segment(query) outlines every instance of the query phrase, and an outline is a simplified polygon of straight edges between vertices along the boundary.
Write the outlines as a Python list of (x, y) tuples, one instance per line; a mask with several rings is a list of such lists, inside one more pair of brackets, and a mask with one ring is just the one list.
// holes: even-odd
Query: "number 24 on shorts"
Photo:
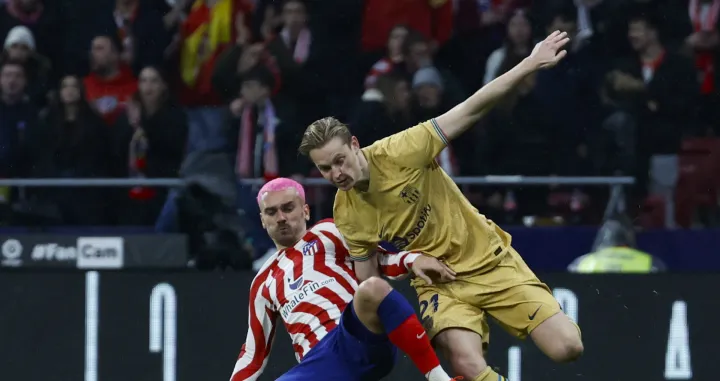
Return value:
[(433, 313), (437, 312), (437, 311), (439, 307), (439, 298), (438, 294), (433, 294), (428, 303), (428, 300), (424, 300), (420, 302), (420, 316), (424, 318), (430, 303), (432, 304)]

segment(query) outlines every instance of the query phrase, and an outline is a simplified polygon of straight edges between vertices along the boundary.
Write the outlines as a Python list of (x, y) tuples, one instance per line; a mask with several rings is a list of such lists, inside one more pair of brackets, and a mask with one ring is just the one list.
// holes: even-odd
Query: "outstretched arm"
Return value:
[(264, 281), (268, 273), (267, 270), (258, 275), (251, 286), (249, 312), (249, 327), (245, 342), (242, 347), (240, 355), (235, 365), (230, 381), (253, 381), (258, 379), (266, 367), (275, 333), (277, 314), (272, 307), (272, 303), (262, 295), (262, 289)]
[(374, 276), (378, 277), (381, 276), (381, 273), (378, 260), (378, 255), (376, 250), (369, 252), (367, 257), (361, 260), (353, 259), (353, 269), (359, 282), (362, 282)]
[(466, 100), (439, 117), (435, 118), (436, 126), (440, 129), (447, 141), (453, 140), (477, 122), (482, 117), (513, 88), (519, 84), (527, 75), (538, 70), (553, 67), (567, 54), (562, 48), (568, 43), (569, 39), (566, 32), (555, 31), (544, 40), (536, 45), (530, 56), (510, 70), (489, 83), (483, 87)]
[(417, 258), (421, 256), (420, 254), (405, 251), (398, 253), (392, 253), (379, 246), (366, 259), (361, 261), (355, 260), (353, 265), (356, 276), (360, 282), (364, 281), (373, 276), (384, 276), (390, 279), (397, 280), (403, 279), (410, 274), (412, 265)]
[(397, 253), (392, 253), (379, 247), (377, 253), (379, 272), (386, 277), (393, 280), (400, 280), (405, 278), (410, 274), (413, 262), (422, 254), (405, 251)]

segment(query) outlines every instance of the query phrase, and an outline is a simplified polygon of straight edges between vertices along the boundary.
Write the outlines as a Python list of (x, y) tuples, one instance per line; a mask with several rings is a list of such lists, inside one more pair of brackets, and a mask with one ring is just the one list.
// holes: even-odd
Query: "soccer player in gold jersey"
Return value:
[(486, 314), (496, 319), (508, 332), (520, 338), (530, 335), (538, 347), (552, 359), (559, 362), (573, 361), (584, 352), (579, 329), (563, 312), (548, 287), (538, 279), (512, 247), (510, 235), (478, 212), (463, 195), (457, 186), (434, 160), (447, 144), (477, 122), (509, 91), (527, 76), (541, 69), (553, 67), (566, 55), (567, 34), (556, 31), (536, 45), (532, 53), (519, 64), (481, 89), (445, 114), (362, 148), (346, 126), (332, 117), (319, 120), (308, 126), (298, 152), (310, 157), (325, 178), (339, 188), (334, 202), (334, 221), (349, 245), (357, 275), (361, 280), (379, 274), (375, 250), (379, 241), (389, 241), (402, 250), (421, 252), (442, 259), (457, 275), (450, 283), (427, 282), (416, 277), (412, 283), (417, 292), (424, 324), (433, 341), (445, 354), (457, 374), (469, 381), (495, 381), (504, 379), (487, 366), (483, 356), (483, 338), (487, 338)]

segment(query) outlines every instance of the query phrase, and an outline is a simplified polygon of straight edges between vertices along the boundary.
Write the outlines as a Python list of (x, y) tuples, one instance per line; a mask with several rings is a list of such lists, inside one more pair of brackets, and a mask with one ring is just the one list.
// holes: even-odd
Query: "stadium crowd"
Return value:
[[(0, 35), (4, 41), (0, 73), (0, 178), (177, 178), (185, 156), (194, 152), (221, 152), (238, 178), (314, 177), (310, 163), (295, 152), (303, 131), (313, 120), (331, 114), (347, 122), (364, 145), (442, 113), (527, 56), (538, 38), (558, 29), (571, 33), (572, 45), (567, 58), (557, 67), (530, 77), (462, 139), (455, 142), (437, 158), (444, 169), (453, 176), (500, 175), (570, 176), (627, 175), (637, 177), (631, 205), (647, 205), (652, 196), (673, 192), (677, 184), (683, 138), (716, 135), (720, 127), (718, 78), (712, 68), (720, 50), (717, 18), (720, 1), (523, 0), (422, 0), (395, 2), (383, 0), (283, 1), (261, 0), (4, 0), (0, 10)], [(138, 187), (130, 189), (0, 189), (3, 220), (17, 223), (18, 211), (32, 210), (32, 215), (55, 216), (66, 225), (154, 225), (169, 197), (165, 188)], [(578, 215), (603, 208), (606, 195), (591, 188), (539, 188), (469, 187), (464, 189), (473, 203), (493, 219), (512, 220), (516, 216), (571, 212)], [(239, 187), (239, 206), (254, 210), (250, 189)], [(315, 202), (331, 198), (331, 193), (311, 192)]]

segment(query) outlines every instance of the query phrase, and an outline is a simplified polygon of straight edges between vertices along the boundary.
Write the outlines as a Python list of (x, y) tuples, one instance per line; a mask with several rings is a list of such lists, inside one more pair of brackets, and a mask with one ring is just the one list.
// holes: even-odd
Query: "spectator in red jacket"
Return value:
[(433, 45), (441, 45), (449, 39), (452, 33), (453, 21), (452, 0), (409, 0), (399, 1), (377, 0), (365, 0), (362, 30), (362, 48), (366, 52), (380, 51), (385, 47), (389, 33), (397, 24), (403, 24), (410, 28), (418, 31), (431, 41)]
[(90, 55), (91, 73), (83, 79), (86, 91), (87, 99), (102, 116), (108, 125), (114, 124), (117, 117), (124, 109), (126, 103), (137, 90), (137, 81), (129, 67), (121, 63), (120, 58), (121, 47), (118, 41), (110, 36), (98, 36), (93, 39)]

